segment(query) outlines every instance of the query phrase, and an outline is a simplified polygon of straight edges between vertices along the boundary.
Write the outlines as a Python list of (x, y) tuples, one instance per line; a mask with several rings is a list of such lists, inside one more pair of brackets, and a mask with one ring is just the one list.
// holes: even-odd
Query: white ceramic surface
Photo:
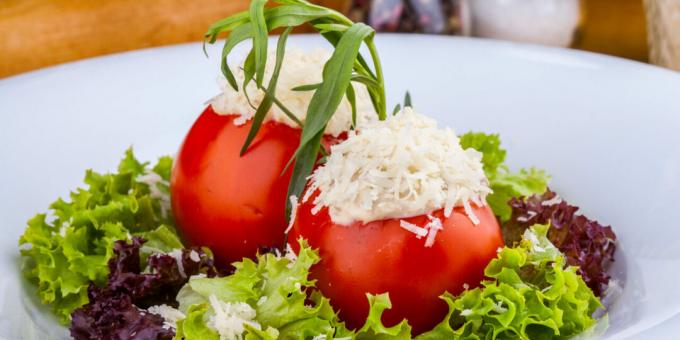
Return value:
[[(387, 76), (388, 96), (395, 103), (409, 89), (417, 109), (462, 132), (472, 129), (501, 133), (511, 167), (534, 165), (546, 169), (554, 178), (551, 186), (588, 215), (614, 227), (621, 244), (613, 274), (623, 281), (623, 294), (610, 308), (609, 338), (637, 338), (674, 339), (680, 329), (680, 231), (680, 74), (633, 62), (588, 53), (491, 41), (436, 37), (384, 35), (377, 38)], [(23, 285), (19, 276), (17, 240), (28, 218), (46, 209), (49, 203), (81, 183), (85, 168), (112, 170), (127, 147), (133, 144), (140, 158), (153, 159), (162, 154), (173, 154), (206, 100), (217, 94), (217, 48), (210, 49), (212, 58), (206, 60), (198, 43), (121, 54), (60, 66), (0, 81), (0, 278), (0, 335), (10, 339), (65, 337), (65, 329), (56, 327), (45, 309), (34, 303), (30, 286)], [(325, 44), (314, 37), (292, 37), (290, 44), (308, 48)]]

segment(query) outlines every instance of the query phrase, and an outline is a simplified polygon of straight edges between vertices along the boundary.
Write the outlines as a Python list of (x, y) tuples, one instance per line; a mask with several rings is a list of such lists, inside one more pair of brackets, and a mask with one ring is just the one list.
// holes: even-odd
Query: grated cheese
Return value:
[(193, 261), (196, 262), (200, 262), (200, 257), (199, 253), (194, 250), (191, 250), (189, 254), (189, 258)]
[(256, 316), (256, 311), (248, 304), (243, 302), (229, 303), (221, 301), (214, 295), (210, 295), (209, 300), (211, 308), (213, 309), (214, 315), (211, 315), (207, 324), (209, 328), (215, 330), (220, 336), (220, 340), (239, 340), (243, 339), (243, 334), (245, 330), (244, 324), (247, 324), (259, 330), (261, 329), (261, 325), (255, 321), (253, 321)]
[[(449, 217), (454, 207), (462, 206), (473, 223), (480, 223), (471, 208), (471, 203), (480, 206), (484, 206), (486, 196), (491, 192), (481, 164), (481, 154), (473, 149), (463, 150), (453, 130), (437, 128), (436, 121), (406, 107), (402, 112), (383, 121), (369, 122), (357, 131), (350, 131), (347, 140), (332, 147), (327, 162), (312, 174), (310, 186), (302, 200), (306, 202), (318, 188), (319, 194), (315, 199), (313, 213), (318, 212), (323, 207), (328, 207), (331, 219), (336, 223), (348, 225), (355, 221), (367, 222), (389, 218), (405, 218), (429, 213), (443, 208), (445, 217)], [(418, 234), (424, 232), (406, 225), (401, 226)]]
[(156, 199), (160, 202), (161, 214), (163, 218), (167, 217), (171, 209), (170, 195), (167, 193), (161, 190), (160, 186), (169, 187), (169, 182), (165, 180), (158, 174), (154, 172), (150, 172), (137, 177), (136, 180), (138, 182), (147, 184), (149, 186), (150, 194), (151, 198)]
[(182, 255), (183, 253), (181, 249), (173, 249), (172, 251), (167, 253), (167, 255), (173, 257), (175, 260), (177, 264), (179, 273), (182, 277), (186, 278), (186, 274), (184, 270), (183, 263)]
[(176, 330), (176, 325), (177, 321), (185, 318), (185, 315), (177, 309), (174, 308), (165, 304), (150, 306), (147, 310), (149, 313), (159, 315), (164, 319), (164, 323), (163, 328), (167, 329), (171, 328)]
[(562, 198), (560, 196), (556, 195), (552, 199), (541, 202), (541, 205), (544, 206), (551, 206), (559, 204), (562, 202)]
[[(316, 84), (322, 82), (322, 71), (325, 64), (331, 55), (328, 50), (319, 49), (308, 52), (297, 49), (288, 49), (285, 54), (276, 89), (276, 98), (286, 106), (300, 121), (304, 122), (308, 105), (315, 91), (292, 91), (296, 86)], [(210, 102), (216, 113), (226, 115), (239, 115), (233, 122), (237, 125), (243, 125), (255, 115), (255, 109), (248, 103), (248, 99), (243, 92), (242, 86), (244, 77), (243, 64), (232, 70), (240, 91), (235, 91), (228, 83), (224, 77), (218, 79), (223, 92)], [(365, 122), (378, 119), (367, 91), (364, 85), (353, 83), (355, 89), (357, 112), (357, 125), (361, 126)], [(347, 99), (343, 98), (342, 102), (326, 127), (325, 133), (336, 136), (349, 129), (351, 125), (351, 107)], [(266, 120), (271, 120), (289, 125), (293, 127), (299, 126), (274, 104), (266, 116)], [(251, 102), (257, 108), (264, 98), (264, 92), (258, 89), (254, 81), (249, 83), (246, 89)], [(264, 86), (269, 83), (275, 63), (275, 50), (270, 49), (266, 65)]]
[(291, 213), (289, 222), (287, 227), (284, 234), (288, 234), (292, 228), (293, 228), (297, 213), (298, 207), (299, 206), (298, 199), (295, 195), (291, 195), (289, 198), (290, 203), (292, 208), (291, 209)]
[(289, 264), (288, 262), (287, 267), (289, 269), (294, 267), (297, 261), (297, 256), (292, 248), (288, 242), (286, 245), (285, 253), (283, 257), (289, 260)]
[(428, 230), (426, 228), (420, 227), (416, 225), (403, 220), (400, 221), (400, 226), (405, 229), (415, 234), (417, 238), (420, 238), (427, 235), (428, 234)]
[(529, 221), (531, 219), (537, 215), (537, 212), (532, 211), (528, 211), (527, 214), (527, 216), (521, 216), (517, 218), (517, 221), (520, 222), (524, 223)]
[(443, 227), (440, 219), (431, 215), (427, 215), (430, 220), (426, 226), (424, 228), (428, 230), (427, 239), (426, 237), (425, 247), (431, 247), (434, 243), (436, 235), (439, 231), (443, 229)]
[(503, 307), (503, 302), (501, 301), (497, 301), (496, 303), (492, 304), (492, 310), (497, 313), (503, 313), (507, 311), (507, 308)]

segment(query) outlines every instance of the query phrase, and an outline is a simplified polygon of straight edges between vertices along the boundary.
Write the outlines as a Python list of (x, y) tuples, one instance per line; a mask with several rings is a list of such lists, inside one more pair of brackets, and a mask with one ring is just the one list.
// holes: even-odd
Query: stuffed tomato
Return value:
[(439, 297), (446, 291), (456, 295), (467, 288), (477, 286), (484, 277), (484, 269), (503, 244), (502, 234), (495, 216), (485, 202), (485, 195), (490, 192), (477, 151), (462, 150), (453, 131), (438, 130), (432, 120), (407, 109), (387, 120), (367, 126), (358, 132), (351, 132), (347, 140), (333, 147), (327, 163), (315, 171), (305, 195), (297, 207), (294, 222), (289, 239), (305, 238), (313, 248), (318, 248), (322, 261), (312, 269), (312, 276), (323, 293), (340, 312), (340, 316), (351, 327), (360, 327), (370, 310), (366, 294), (389, 293), (393, 308), (384, 312), (383, 320), (390, 326), (406, 318), (416, 334), (433, 328), (446, 314), (448, 307)]

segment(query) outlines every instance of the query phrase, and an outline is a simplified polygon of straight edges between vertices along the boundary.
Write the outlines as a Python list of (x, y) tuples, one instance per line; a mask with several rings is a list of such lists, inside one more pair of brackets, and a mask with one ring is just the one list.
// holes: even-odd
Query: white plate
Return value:
[[(680, 231), (680, 152), (680, 74), (642, 64), (598, 55), (567, 50), (470, 39), (396, 35), (383, 35), (377, 39), (387, 77), (388, 96), (394, 103), (401, 100), (406, 89), (411, 91), (416, 108), (463, 133), (470, 129), (501, 133), (511, 166), (539, 166), (555, 176), (551, 186), (588, 215), (614, 227), (621, 244), (614, 270), (624, 281), (623, 296), (611, 306), (609, 338), (675, 338), (680, 328)], [(212, 59), (205, 59), (198, 43), (126, 53), (64, 65), (0, 81), (0, 305), (0, 333), (10, 339), (38, 337), (42, 331), (58, 339), (66, 330), (53, 328), (53, 321), (20, 286), (17, 241), (27, 219), (46, 209), (50, 202), (80, 184), (85, 169), (112, 170), (127, 147), (132, 144), (142, 159), (154, 159), (161, 154), (173, 154), (206, 100), (217, 94), (218, 48), (211, 48)], [(292, 37), (290, 44), (308, 48), (325, 44), (315, 37)], [(31, 315), (38, 320), (38, 328), (33, 327)]]

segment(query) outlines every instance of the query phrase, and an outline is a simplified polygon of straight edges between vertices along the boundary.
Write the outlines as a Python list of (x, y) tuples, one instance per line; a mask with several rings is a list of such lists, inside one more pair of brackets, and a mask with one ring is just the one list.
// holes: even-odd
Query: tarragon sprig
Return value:
[[(303, 0), (273, 0), (275, 7), (267, 7), (268, 0), (252, 0), (248, 10), (214, 22), (205, 35), (205, 41), (212, 44), (222, 35), (226, 35), (221, 58), (221, 69), (230, 86), (238, 92), (239, 87), (228, 63), (228, 56), (237, 45), (247, 40), (252, 40), (252, 47), (244, 63), (244, 80), (241, 86), (245, 94), (245, 87), (253, 81), (264, 94), (262, 102), (257, 106), (251, 129), (240, 153), (245, 153), (259, 130), (268, 111), (274, 104), (303, 127), (298, 147), (289, 163), (293, 164), (293, 172), (287, 196), (300, 196), (322, 150), (321, 142), (326, 126), (345, 96), (352, 107), (352, 124), (356, 125), (356, 96), (352, 82), (365, 85), (380, 120), (386, 119), (386, 102), (381, 64), (373, 39), (376, 31), (362, 23), (355, 23), (337, 11), (313, 4)], [(294, 90), (315, 91), (307, 110), (304, 124), (276, 98), (276, 86), (285, 51), (286, 39), (292, 28), (308, 24), (334, 46), (333, 54), (324, 66), (321, 83), (301, 85)], [(276, 62), (271, 79), (266, 85), (264, 77), (267, 60), (268, 36), (274, 29), (285, 28), (277, 43)], [(359, 50), (363, 43), (367, 47), (372, 63), (372, 68)], [(289, 217), (291, 209), (290, 201), (286, 200), (287, 214)]]

